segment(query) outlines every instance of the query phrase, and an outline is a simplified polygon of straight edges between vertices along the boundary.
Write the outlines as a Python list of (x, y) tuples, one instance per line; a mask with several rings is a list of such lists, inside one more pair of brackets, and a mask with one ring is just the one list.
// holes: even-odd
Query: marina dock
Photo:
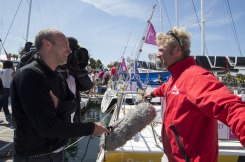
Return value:
[(4, 123), (1, 123), (0, 126), (0, 162), (12, 162), (12, 152), (13, 134), (13, 128), (11, 119), (7, 120), (6, 121), (4, 113), (2, 110), (0, 113), (0, 120), (4, 120)]

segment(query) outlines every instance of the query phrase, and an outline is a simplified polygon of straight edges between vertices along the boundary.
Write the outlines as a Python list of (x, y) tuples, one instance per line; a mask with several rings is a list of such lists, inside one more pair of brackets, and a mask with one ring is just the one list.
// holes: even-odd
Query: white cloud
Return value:
[[(143, 3), (139, 3), (139, 1), (121, 0), (79, 0), (81, 1), (88, 4), (93, 6), (100, 10), (109, 14), (113, 16), (123, 16), (133, 18), (140, 18), (139, 13), (140, 10), (143, 11), (148, 7), (144, 6), (143, 7)], [(141, 6), (142, 5), (142, 7), (138, 7)]]

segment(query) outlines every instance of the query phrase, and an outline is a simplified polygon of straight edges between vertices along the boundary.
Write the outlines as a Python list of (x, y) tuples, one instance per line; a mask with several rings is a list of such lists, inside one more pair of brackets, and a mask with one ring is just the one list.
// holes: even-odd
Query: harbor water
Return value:
[[(70, 139), (67, 145), (65, 162), (95, 162), (99, 151), (99, 147), (100, 137), (96, 137), (84, 136), (86, 137), (72, 138)], [(84, 122), (100, 122), (103, 124), (108, 125), (110, 119), (112, 114), (102, 113), (99, 104), (92, 104), (88, 105), (87, 109), (83, 114), (82, 112), (81, 121)]]

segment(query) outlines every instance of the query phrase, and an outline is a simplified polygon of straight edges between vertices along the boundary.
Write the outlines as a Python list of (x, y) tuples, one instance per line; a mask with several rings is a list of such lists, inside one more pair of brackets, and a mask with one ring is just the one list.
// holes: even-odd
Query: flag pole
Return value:
[(3, 45), (2, 40), (0, 38), (1, 45), (4, 50), (4, 51), (6, 55), (7, 60), (10, 60), (10, 56), (9, 55), (5, 49)]
[(135, 60), (138, 60), (139, 56), (142, 51), (142, 49), (145, 39), (147, 32), (150, 26), (152, 17), (155, 10), (156, 5), (156, 3), (153, 7), (150, 17), (147, 21), (148, 24), (147, 25), (145, 29), (144, 34), (142, 38), (136, 54), (135, 55)]

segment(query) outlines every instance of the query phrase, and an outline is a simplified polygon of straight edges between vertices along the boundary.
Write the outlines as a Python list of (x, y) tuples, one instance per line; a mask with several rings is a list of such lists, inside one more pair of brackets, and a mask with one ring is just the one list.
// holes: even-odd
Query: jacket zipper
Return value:
[(177, 142), (180, 150), (181, 152), (184, 156), (185, 162), (190, 162), (190, 159), (185, 150), (181, 142), (177, 131), (176, 128), (175, 128), (173, 123), (171, 123), (170, 126), (171, 130), (173, 131)]

